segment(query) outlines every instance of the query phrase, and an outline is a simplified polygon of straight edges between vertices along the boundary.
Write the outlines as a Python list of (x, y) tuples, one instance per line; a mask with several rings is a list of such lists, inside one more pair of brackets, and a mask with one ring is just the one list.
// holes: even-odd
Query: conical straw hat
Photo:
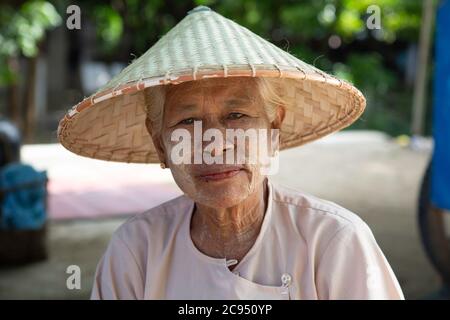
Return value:
[(60, 122), (58, 128), (58, 139), (65, 148), (79, 155), (104, 160), (139, 163), (151, 163), (160, 162), (145, 124), (146, 112), (144, 89), (152, 86), (174, 84), (211, 77), (262, 77), (281, 78), (285, 81), (284, 92), (292, 103), (286, 107), (286, 114), (280, 130), (280, 150), (295, 147), (320, 138), (350, 125), (361, 115), (365, 107), (365, 99), (361, 92), (350, 84), (334, 77), (302, 61), (245, 28), (204, 6), (199, 6), (194, 9), (146, 52), (134, 61), (95, 93), (70, 109)]

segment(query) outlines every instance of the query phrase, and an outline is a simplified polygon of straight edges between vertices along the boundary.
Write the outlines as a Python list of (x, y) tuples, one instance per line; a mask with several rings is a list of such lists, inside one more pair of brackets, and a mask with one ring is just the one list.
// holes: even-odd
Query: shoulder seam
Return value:
[[(271, 199), (276, 202), (281, 203), (292, 205), (297, 207), (305, 209), (309, 209), (326, 213), (334, 215), (343, 219), (351, 223), (353, 223), (353, 221), (347, 218), (336, 213), (331, 211), (313, 207), (309, 206), (305, 206), (290, 202), (283, 201), (276, 199)], [(343, 210), (347, 210), (348, 209), (342, 208)]]

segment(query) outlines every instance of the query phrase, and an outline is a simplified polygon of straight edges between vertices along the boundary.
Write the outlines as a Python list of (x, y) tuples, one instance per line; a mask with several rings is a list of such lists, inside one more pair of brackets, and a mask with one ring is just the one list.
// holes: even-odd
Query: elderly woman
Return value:
[[(161, 166), (170, 170), (183, 195), (135, 216), (124, 223), (115, 233), (96, 270), (91, 299), (403, 299), (403, 294), (392, 270), (367, 225), (355, 214), (334, 203), (273, 183), (263, 161), (264, 154), (250, 148), (251, 138), (245, 143), (243, 163), (237, 162), (238, 139), (230, 139), (224, 134), (234, 130), (271, 132), (280, 132), (275, 137), (281, 149), (298, 146), (350, 125), (363, 112), (365, 101), (357, 89), (308, 65), (240, 26), (205, 7), (197, 7), (155, 45), (96, 94), (74, 107), (60, 124), (59, 137), (65, 147), (81, 155), (104, 160), (147, 163), (160, 162)], [(175, 133), (184, 132), (195, 137), (196, 124), (201, 124), (202, 132), (215, 129), (221, 143), (208, 150), (206, 141), (195, 142), (189, 140), (189, 148), (182, 150), (184, 162), (176, 161), (180, 141)], [(205, 163), (205, 153), (234, 161)], [(203, 152), (200, 163), (192, 161), (199, 147)], [(276, 148), (268, 148), (271, 160), (277, 156)]]

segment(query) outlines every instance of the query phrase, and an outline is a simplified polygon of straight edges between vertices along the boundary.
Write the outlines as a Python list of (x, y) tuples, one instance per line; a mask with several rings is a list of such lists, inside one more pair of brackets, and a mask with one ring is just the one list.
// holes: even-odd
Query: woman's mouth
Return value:
[(228, 169), (220, 171), (204, 173), (200, 174), (199, 177), (204, 180), (209, 181), (214, 181), (223, 180), (229, 178), (230, 178), (236, 175), (242, 170), (244, 170), (241, 168), (231, 168), (233, 169)]

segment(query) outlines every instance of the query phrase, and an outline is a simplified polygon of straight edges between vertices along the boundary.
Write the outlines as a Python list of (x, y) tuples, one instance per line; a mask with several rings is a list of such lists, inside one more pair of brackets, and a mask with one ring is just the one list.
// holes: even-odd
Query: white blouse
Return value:
[(356, 215), (332, 202), (326, 201), (305, 193), (275, 184), (268, 179), (268, 206), (260, 232), (253, 247), (231, 272), (226, 264), (236, 262), (208, 256), (196, 248), (190, 235), (190, 224), (195, 202), (183, 195), (129, 219), (114, 233), (107, 249), (97, 267), (91, 299), (404, 299), (399, 283), (367, 224)]

